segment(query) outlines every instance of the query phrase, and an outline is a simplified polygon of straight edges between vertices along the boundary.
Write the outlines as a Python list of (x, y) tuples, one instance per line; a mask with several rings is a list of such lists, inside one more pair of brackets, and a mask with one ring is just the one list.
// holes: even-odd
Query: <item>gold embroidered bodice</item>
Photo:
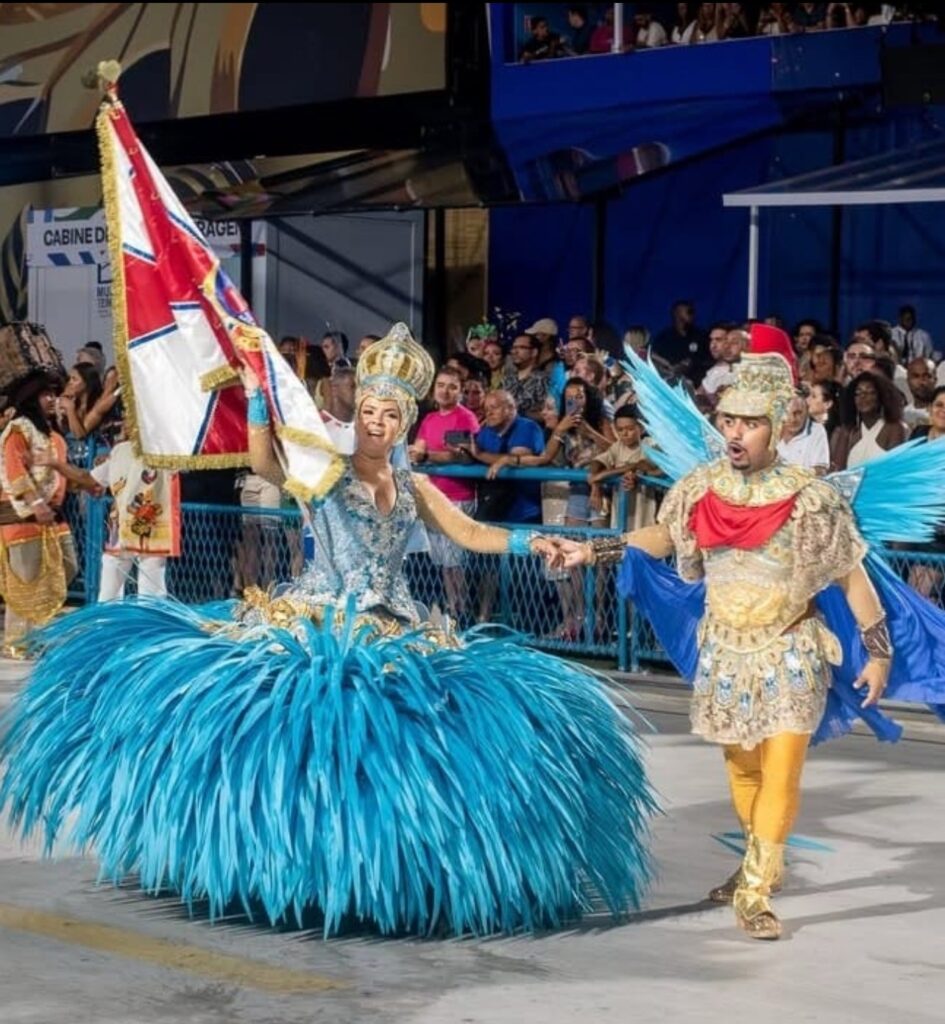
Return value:
[[(724, 460), (697, 469), (678, 482), (666, 497), (659, 518), (673, 537), (679, 573), (686, 580), (706, 579), (706, 615), (701, 629), (732, 650), (758, 650), (805, 616), (815, 595), (835, 580), (849, 573), (863, 558), (866, 548), (856, 529), (850, 509), (837, 491), (808, 471), (778, 463), (763, 472), (749, 475), (738, 473)], [(722, 546), (702, 550), (690, 526), (694, 506), (710, 489), (727, 504), (759, 507), (795, 496), (795, 506), (789, 519), (766, 543), (751, 551)]]

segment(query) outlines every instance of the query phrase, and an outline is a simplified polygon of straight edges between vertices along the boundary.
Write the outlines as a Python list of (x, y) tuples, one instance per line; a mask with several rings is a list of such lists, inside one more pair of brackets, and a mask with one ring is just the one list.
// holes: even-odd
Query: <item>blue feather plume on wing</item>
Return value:
[(352, 920), (368, 922), (382, 931), (485, 933), (558, 924), (586, 906), (589, 880), (615, 913), (637, 905), (650, 873), (646, 844), (647, 820), (655, 807), (631, 726), (599, 676), (503, 637), (472, 635), (463, 649), (436, 648), (417, 634), (367, 644), (356, 630), (305, 623), (297, 634), (271, 626), (215, 631), (206, 616), (173, 602), (141, 600), (87, 607), (54, 624), (42, 635), (43, 655), (11, 710), (1, 750), (5, 769), (0, 801), (18, 831), (43, 833), (48, 847), (63, 838), (98, 855), (102, 879), (118, 882), (135, 874), (146, 893), (174, 889), (189, 908), (206, 901), (212, 919), (238, 904), (250, 915), (261, 907), (269, 922), (300, 921), (306, 909), (321, 912), (326, 936)]
[(872, 547), (886, 542), (924, 543), (933, 540), (936, 526), (945, 521), (945, 444), (917, 439), (899, 446), (853, 469), (830, 474), (825, 479), (847, 499), (854, 513), (859, 530)]
[(724, 454), (725, 446), (722, 436), (699, 410), (682, 384), (671, 385), (662, 378), (650, 359), (643, 360), (630, 347), (625, 347), (626, 361), (623, 365), (633, 379), (641, 416), (654, 445), (645, 447), (647, 456), (674, 482), (701, 465), (712, 461)]

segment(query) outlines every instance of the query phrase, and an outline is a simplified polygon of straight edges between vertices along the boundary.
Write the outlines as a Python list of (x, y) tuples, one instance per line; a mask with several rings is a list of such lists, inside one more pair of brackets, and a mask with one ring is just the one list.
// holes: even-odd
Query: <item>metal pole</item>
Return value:
[(434, 262), (432, 275), (434, 294), (434, 315), (432, 323), (433, 338), (435, 349), (442, 361), (446, 360), (448, 353), (447, 322), (448, 318), (447, 301), (446, 240), (446, 210), (438, 206), (433, 212), (434, 237), (433, 242), (433, 252)]
[(621, 53), (623, 50), (623, 27), (624, 21), (623, 17), (624, 13), (624, 3), (614, 3), (613, 8), (614, 12), (612, 50), (613, 53)]
[(254, 307), (253, 284), (253, 262), (252, 219), (241, 219), (239, 223), (240, 235), (240, 291), (252, 311)]
[(751, 205), (750, 210), (748, 271), (748, 300), (747, 317), (751, 319), (757, 317), (759, 241), (759, 208)]

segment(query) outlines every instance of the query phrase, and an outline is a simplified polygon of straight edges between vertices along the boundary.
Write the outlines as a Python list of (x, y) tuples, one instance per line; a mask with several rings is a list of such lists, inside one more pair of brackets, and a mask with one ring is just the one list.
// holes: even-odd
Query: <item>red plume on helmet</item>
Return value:
[(798, 380), (798, 368), (796, 356), (790, 337), (783, 329), (763, 323), (753, 323), (750, 329), (750, 342), (747, 354), (753, 355), (772, 354), (780, 355), (787, 363), (791, 369), (793, 381), (796, 387)]

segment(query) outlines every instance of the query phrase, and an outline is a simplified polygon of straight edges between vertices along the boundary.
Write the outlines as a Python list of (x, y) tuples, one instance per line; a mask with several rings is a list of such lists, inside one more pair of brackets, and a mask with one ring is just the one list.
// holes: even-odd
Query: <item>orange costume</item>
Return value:
[[(43, 433), (26, 417), (12, 419), (0, 437), (0, 591), (6, 603), (4, 643), (12, 654), (31, 627), (40, 626), (51, 620), (64, 604), (68, 584), (78, 568), (70, 527), (60, 516), (66, 492), (66, 480), (49, 466), (36, 465), (36, 455), (43, 453), (63, 462), (66, 458), (65, 440), (57, 432)], [(57, 515), (55, 522), (45, 525), (37, 521), (34, 511), (43, 503)]]

